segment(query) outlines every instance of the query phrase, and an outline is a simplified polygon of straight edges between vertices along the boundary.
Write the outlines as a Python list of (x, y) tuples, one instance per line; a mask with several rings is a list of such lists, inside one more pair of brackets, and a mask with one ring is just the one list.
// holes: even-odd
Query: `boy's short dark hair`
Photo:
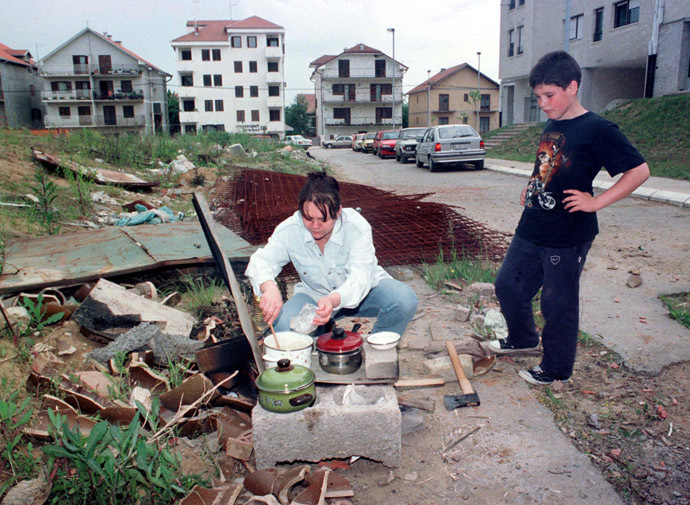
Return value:
[(545, 54), (532, 69), (529, 75), (529, 83), (530, 87), (534, 88), (539, 85), (546, 84), (556, 85), (565, 90), (572, 81), (576, 81), (579, 87), (581, 79), (581, 70), (579, 65), (574, 58), (564, 51), (556, 51)]
[(304, 207), (307, 202), (313, 202), (321, 213), (324, 219), (336, 217), (341, 206), (341, 202), (339, 194), (339, 185), (336, 179), (328, 175), (324, 172), (312, 172), (308, 176), (305, 184), (299, 194), (299, 209), (301, 214), (304, 215)]

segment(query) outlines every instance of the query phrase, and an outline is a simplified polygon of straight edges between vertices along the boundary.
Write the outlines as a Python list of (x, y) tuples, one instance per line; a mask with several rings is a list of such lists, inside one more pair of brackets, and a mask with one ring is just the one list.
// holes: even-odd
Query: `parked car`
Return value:
[(397, 139), (395, 150), (396, 161), (406, 163), (409, 158), (414, 158), (416, 154), (417, 145), (423, 136), (427, 129), (428, 128), (406, 128), (401, 130)]
[(353, 138), (352, 145), (352, 149), (357, 152), (361, 151), (363, 146), (362, 147), (362, 143), (366, 134), (362, 133), (363, 134), (356, 134)]
[(378, 155), (382, 160), (384, 156), (391, 156), (395, 155), (395, 147), (399, 131), (397, 130), (378, 131), (373, 142), (372, 151), (374, 155)]
[(335, 148), (350, 147), (352, 143), (352, 136), (338, 136), (334, 139), (330, 139), (323, 141), (322, 145), (327, 148)]
[(362, 142), (362, 152), (367, 153), (372, 151), (374, 139), (376, 135), (376, 133), (369, 133), (365, 135), (365, 137)]
[(283, 141), (285, 144), (294, 145), (306, 148), (312, 146), (312, 141), (303, 137), (302, 135), (291, 135), (285, 137)]
[(418, 146), (415, 158), (417, 167), (421, 167), (427, 163), (431, 173), (437, 171), (441, 165), (466, 163), (472, 163), (477, 170), (483, 169), (485, 154), (484, 143), (479, 134), (469, 125), (459, 124), (461, 125), (448, 125), (436, 126), (428, 128)]

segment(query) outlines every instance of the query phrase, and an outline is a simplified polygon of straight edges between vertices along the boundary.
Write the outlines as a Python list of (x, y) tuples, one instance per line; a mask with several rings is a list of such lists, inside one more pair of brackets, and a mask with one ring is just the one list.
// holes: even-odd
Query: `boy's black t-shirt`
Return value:
[(567, 189), (575, 189), (593, 194), (592, 182), (603, 165), (612, 177), (641, 165), (645, 161), (638, 151), (620, 131), (615, 124), (590, 111), (573, 119), (547, 121), (541, 137), (534, 170), (528, 184), (524, 210), (516, 230), (517, 235), (539, 246), (550, 247), (570, 247), (593, 240), (598, 232), (597, 214), (579, 211), (571, 213), (564, 209), (562, 200), (569, 195), (562, 192)]

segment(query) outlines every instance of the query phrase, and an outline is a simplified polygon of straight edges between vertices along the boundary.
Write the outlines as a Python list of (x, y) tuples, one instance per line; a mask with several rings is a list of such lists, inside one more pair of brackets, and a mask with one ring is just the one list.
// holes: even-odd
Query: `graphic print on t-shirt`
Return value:
[(538, 206), (545, 210), (551, 210), (556, 206), (556, 201), (548, 190), (548, 186), (558, 172), (566, 166), (568, 159), (562, 152), (563, 145), (565, 144), (565, 138), (561, 133), (555, 132), (549, 132), (543, 134), (541, 138), (534, 170), (528, 184), (525, 200), (525, 207), (530, 208)]

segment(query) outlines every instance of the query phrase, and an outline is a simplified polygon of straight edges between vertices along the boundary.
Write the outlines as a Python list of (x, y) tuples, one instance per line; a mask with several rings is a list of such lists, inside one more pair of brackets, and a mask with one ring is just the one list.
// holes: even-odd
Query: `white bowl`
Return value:
[(397, 345), (402, 336), (394, 332), (378, 332), (368, 336), (367, 341), (372, 348), (378, 350), (386, 350), (394, 348)]

